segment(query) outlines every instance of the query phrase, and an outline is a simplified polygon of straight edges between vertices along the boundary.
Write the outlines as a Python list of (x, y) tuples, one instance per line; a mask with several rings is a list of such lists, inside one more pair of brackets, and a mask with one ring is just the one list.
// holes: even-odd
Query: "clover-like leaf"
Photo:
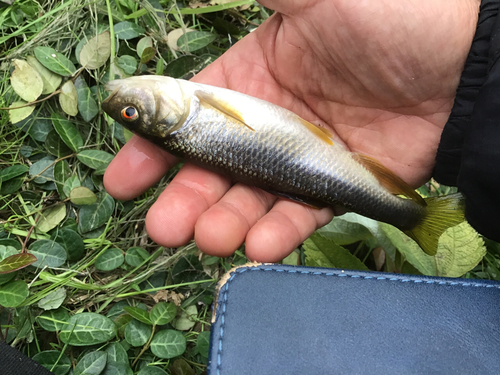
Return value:
[(62, 76), (69, 76), (73, 75), (76, 69), (73, 63), (66, 57), (52, 48), (48, 47), (40, 47), (35, 47), (34, 52), (36, 57), (41, 64), (53, 72)]
[(150, 320), (156, 325), (162, 325), (170, 323), (175, 317), (177, 313), (177, 307), (174, 303), (160, 302), (153, 306), (150, 312)]
[(209, 32), (201, 31), (194, 31), (194, 32), (182, 34), (177, 41), (177, 46), (181, 51), (192, 52), (202, 48), (213, 42), (213, 41), (217, 39), (217, 35)]
[(96, 258), (95, 263), (96, 268), (102, 271), (110, 271), (115, 269), (121, 266), (124, 261), (124, 257), (123, 253), (120, 249), (114, 248), (109, 248), (104, 251)]
[(56, 375), (66, 375), (69, 371), (71, 367), (71, 363), (70, 359), (66, 356), (61, 354), (61, 352), (54, 350), (50, 350), (48, 351), (43, 351), (38, 353), (33, 356), (33, 360), (37, 362), (41, 365), (47, 369), (51, 371)]
[(184, 335), (180, 332), (175, 330), (161, 330), (155, 334), (151, 342), (150, 346), (152, 353), (160, 358), (167, 359), (175, 357), (181, 355), (185, 352), (186, 348), (186, 339)]
[(107, 353), (102, 351), (94, 351), (86, 354), (82, 357), (75, 367), (74, 371), (74, 375), (99, 375), (104, 369), (106, 365), (107, 359)]
[(118, 39), (132, 39), (138, 37), (146, 31), (142, 27), (134, 23), (128, 21), (124, 21), (116, 24), (114, 27), (115, 34)]
[(50, 310), (46, 311), (37, 317), (36, 319), (39, 325), (45, 330), (50, 332), (54, 332), (62, 330), (66, 325), (70, 317), (68, 312), (64, 308), (60, 308), (56, 310)]
[(70, 345), (79, 346), (86, 346), (98, 344), (108, 341), (114, 337), (116, 333), (116, 326), (112, 320), (102, 315), (95, 313), (81, 313), (75, 315), (70, 318), (66, 327), (61, 331), (60, 335), (61, 341)]
[(29, 249), (29, 253), (33, 254), (37, 259), (37, 261), (33, 263), (33, 266), (40, 268), (42, 268), (46, 266), (50, 268), (57, 267), (61, 266), (65, 262), (67, 258), (67, 254), (64, 248), (59, 244), (54, 241), (50, 240), (41, 239), (34, 242), (30, 245)]
[(7, 307), (17, 307), (28, 297), (29, 293), (28, 287), (26, 283), (22, 280), (16, 280), (18, 281), (13, 281), (1, 286), (0, 289), (0, 306)]
[(42, 94), (43, 88), (43, 82), (37, 70), (25, 61), (23, 60), (14, 60), (13, 63), (15, 69), (12, 74), (11, 79), (11, 85), (15, 92), (24, 100), (28, 102), (34, 101)]
[(60, 75), (54, 73), (46, 68), (33, 56), (27, 56), (27, 61), (33, 68), (37, 70), (43, 82), (43, 87), (42, 94), (50, 94), (56, 90), (59, 86), (61, 84), (62, 78)]
[(127, 342), (131, 345), (135, 347), (142, 346), (147, 342), (150, 337), (152, 333), (152, 327), (144, 323), (134, 319), (125, 327), (124, 335)]
[(77, 93), (78, 99), (78, 109), (85, 121), (89, 122), (99, 113), (99, 108), (93, 94), (83, 78), (79, 77), (75, 81), (75, 85)]
[(61, 88), (61, 92), (59, 95), (59, 102), (64, 112), (71, 116), (76, 116), (78, 113), (78, 95), (75, 86), (72, 81), (68, 80)]
[(62, 287), (59, 288), (51, 292), (46, 296), (39, 301), (37, 306), (44, 310), (52, 310), (57, 309), (61, 306), (63, 302), (66, 297), (66, 289)]
[(57, 226), (66, 216), (66, 205), (63, 203), (59, 203), (45, 210), (41, 211), (39, 220), (36, 225), (37, 230), (44, 232), (48, 232)]
[(35, 108), (35, 105), (32, 105), (26, 106), (27, 102), (23, 101), (14, 101), (9, 107), (9, 117), (12, 124), (15, 124), (25, 119), (31, 115)]
[(72, 122), (66, 119), (60, 115), (56, 113), (52, 113), (51, 118), (54, 128), (64, 142), (71, 150), (76, 151), (83, 146), (83, 139), (78, 130), (73, 124)]
[(79, 56), (79, 60), (82, 66), (88, 69), (97, 69), (103, 66), (110, 57), (111, 49), (111, 42), (109, 30), (104, 32), (95, 36), (86, 42), (80, 52)]

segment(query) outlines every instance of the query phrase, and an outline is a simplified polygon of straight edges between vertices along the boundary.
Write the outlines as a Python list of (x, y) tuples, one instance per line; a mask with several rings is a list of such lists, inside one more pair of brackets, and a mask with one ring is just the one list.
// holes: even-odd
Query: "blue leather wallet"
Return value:
[(500, 283), (478, 280), (441, 278), (395, 274), (277, 265), (248, 265), (230, 271), (220, 284), (212, 328), (208, 371), (208, 375), (329, 374), (500, 374)]

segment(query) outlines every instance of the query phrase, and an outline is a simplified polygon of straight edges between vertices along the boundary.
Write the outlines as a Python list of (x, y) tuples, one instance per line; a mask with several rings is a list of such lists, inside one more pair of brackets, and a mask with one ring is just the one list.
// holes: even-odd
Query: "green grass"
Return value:
[[(141, 5), (132, 0), (95, 1), (71, 0), (66, 2), (22, 0), (0, 10), (0, 109), (20, 100), (12, 85), (13, 59), (24, 59), (41, 51), (39, 47), (49, 47), (60, 53), (51, 63), (63, 68), (62, 83), (51, 91), (56, 93), (66, 81), (77, 85), (79, 107), (76, 115), (69, 116), (61, 106), (58, 96), (50, 93), (40, 95), (32, 114), (12, 125), (7, 110), (0, 110), (0, 269), (8, 273), (0, 274), (0, 338), (61, 374), (69, 373), (70, 368), (81, 370), (87, 362), (106, 354), (100, 374), (142, 374), (160, 373), (179, 374), (201, 374), (206, 368), (211, 309), (216, 283), (229, 268), (246, 262), (243, 247), (230, 258), (220, 259), (202, 254), (193, 243), (178, 249), (165, 249), (152, 242), (146, 234), (144, 222), (146, 212), (178, 170), (174, 168), (156, 186), (132, 201), (118, 202), (106, 194), (102, 182), (102, 175), (106, 166), (130, 136), (129, 132), (107, 118), (98, 109), (105, 94), (101, 87), (110, 77), (138, 74), (165, 74), (180, 78), (190, 78), (267, 18), (271, 12), (248, 0), (190, 9), (188, 2), (152, 1)], [(448, 251), (461, 255), (462, 265), (439, 262), (410, 243), (406, 244), (402, 234), (383, 225), (360, 217), (347, 215), (337, 218), (310, 238), (283, 262), (293, 264), (460, 276), (500, 280), (500, 245), (488, 241), (485, 248), (481, 238), (468, 226), (448, 235), (456, 243), (450, 249), (445, 238), (442, 242), (442, 254)], [(95, 36), (109, 32), (109, 54), (99, 67), (83, 70), (77, 55)], [(169, 31), (187, 27), (199, 33), (176, 50), (170, 49), (164, 40)], [(449, 188), (429, 184), (419, 190), (425, 196), (451, 193)], [(154, 345), (156, 335), (171, 342), (173, 349), (163, 350)], [(103, 323), (91, 336), (75, 335), (91, 331), (92, 321)], [(21, 258), (27, 253), (34, 253), (38, 263), (22, 268), (14, 260), (25, 266), (35, 259)], [(154, 56), (136, 52), (139, 47), (151, 46)], [(464, 244), (457, 240), (460, 234), (465, 240)]]

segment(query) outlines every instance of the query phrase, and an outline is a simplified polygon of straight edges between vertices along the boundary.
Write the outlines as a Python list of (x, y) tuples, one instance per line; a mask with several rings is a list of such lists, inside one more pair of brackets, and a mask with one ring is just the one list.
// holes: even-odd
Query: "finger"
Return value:
[(252, 260), (262, 262), (275, 262), (284, 258), (288, 255), (298, 246), (313, 233), (315, 229), (327, 224), (334, 217), (331, 208), (317, 209), (293, 202), (285, 200), (279, 200), (268, 214), (263, 217), (249, 232), (246, 238), (246, 256)]
[(134, 136), (123, 147), (109, 165), (104, 176), (104, 185), (106, 190), (115, 198), (121, 200), (126, 200), (131, 199), (139, 195), (159, 181), (166, 173), (169, 169), (177, 163), (177, 158), (142, 138)]
[(185, 164), (169, 185), (165, 189), (150, 209), (146, 217), (146, 228), (149, 235), (156, 243), (168, 247), (178, 247), (184, 245), (193, 238), (195, 225), (200, 215), (220, 199), (230, 187), (230, 180), (220, 175), (195, 166), (191, 164)]
[(237, 184), (228, 191), (222, 199), (201, 215), (195, 227), (195, 241), (199, 249), (208, 254), (221, 257), (226, 257), (232, 254), (244, 241), (247, 234), (254, 224), (269, 211), (276, 200), (276, 197), (257, 188), (251, 187), (241, 184)]

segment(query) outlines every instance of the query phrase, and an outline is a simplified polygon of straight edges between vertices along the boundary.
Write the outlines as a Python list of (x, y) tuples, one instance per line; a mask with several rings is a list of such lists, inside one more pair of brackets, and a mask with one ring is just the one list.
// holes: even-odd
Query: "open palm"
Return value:
[[(267, 0), (260, 3), (278, 11), (269, 20), (233, 47), (219, 59), (195, 77), (195, 81), (231, 89), (264, 99), (289, 109), (311, 122), (327, 127), (352, 151), (364, 153), (377, 159), (412, 185), (418, 186), (430, 177), (441, 132), (450, 112), (459, 78), (475, 30), (479, 0), (438, 1), (434, 0), (369, 1), (355, 2), (348, 0), (327, 1)], [(164, 246), (175, 247), (185, 244), (193, 237), (201, 250), (217, 256), (228, 256), (245, 241), (247, 257), (259, 261), (275, 261), (284, 257), (321, 225), (326, 224), (333, 217), (330, 209), (317, 210), (289, 201), (279, 199), (258, 189), (240, 184), (233, 185), (227, 178), (191, 165), (186, 164), (151, 208), (146, 219), (147, 230), (152, 239)], [(130, 199), (138, 195), (158, 181), (177, 161), (172, 155), (135, 136), (120, 152), (107, 169), (104, 180), (107, 191), (118, 199)]]

